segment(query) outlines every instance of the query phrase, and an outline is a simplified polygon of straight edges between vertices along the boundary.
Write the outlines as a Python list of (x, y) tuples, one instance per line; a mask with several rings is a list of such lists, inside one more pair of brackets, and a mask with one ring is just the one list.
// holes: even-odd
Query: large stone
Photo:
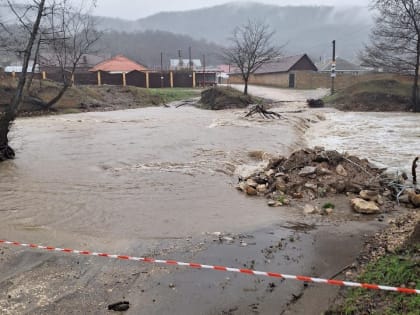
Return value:
[(369, 190), (361, 190), (359, 194), (361, 198), (367, 201), (378, 201), (379, 195), (379, 193), (375, 191)]
[(246, 194), (252, 196), (254, 196), (258, 194), (257, 190), (254, 187), (247, 185), (246, 190)]
[(316, 173), (316, 167), (308, 166), (304, 167), (299, 173), (299, 175), (304, 177), (307, 176), (312, 175)]
[(408, 198), (411, 203), (416, 207), (420, 207), (420, 194), (416, 194), (415, 192), (409, 191), (408, 194)]
[(315, 192), (316, 192), (318, 187), (317, 184), (312, 183), (308, 182), (304, 184), (304, 187), (312, 190)]
[(285, 184), (284, 180), (283, 180), (280, 178), (279, 177), (276, 181), (276, 190), (281, 192), (286, 193), (287, 189), (287, 185)]
[(255, 188), (259, 185), (258, 184), (254, 179), (250, 178), (246, 181), (246, 182), (248, 186), (250, 186), (254, 188)]
[(317, 167), (316, 172), (317, 175), (322, 176), (327, 175), (331, 175), (332, 173), (333, 172), (328, 169), (323, 167)]
[(237, 189), (241, 191), (246, 192), (246, 188), (247, 186), (246, 182), (243, 182), (243, 181), (239, 183), (236, 187)]
[(257, 192), (261, 193), (265, 193), (267, 192), (267, 188), (266, 185), (262, 184), (261, 184), (259, 185), (258, 185), (256, 189), (257, 191)]
[(378, 206), (372, 201), (367, 201), (363, 199), (359, 198), (355, 198), (351, 200), (351, 203), (352, 207), (356, 212), (364, 214), (376, 214), (381, 212)]
[(316, 214), (318, 211), (316, 207), (310, 204), (306, 204), (304, 207), (303, 212), (305, 215), (313, 214)]
[(341, 176), (346, 177), (348, 176), (348, 174), (345, 168), (340, 164), (336, 167), (336, 173)]

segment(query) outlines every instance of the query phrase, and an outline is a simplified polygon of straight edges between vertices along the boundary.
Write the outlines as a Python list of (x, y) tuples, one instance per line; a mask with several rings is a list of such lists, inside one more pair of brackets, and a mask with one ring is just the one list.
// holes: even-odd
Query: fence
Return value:
[[(72, 77), (68, 77), (69, 81), (71, 79), (75, 85), (106, 85), (127, 86), (125, 85), (147, 88), (173, 88), (177, 87), (186, 88), (193, 88), (199, 85), (202, 85), (202, 74), (195, 75), (197, 74), (194, 72), (175, 71), (163, 72), (148, 72), (132, 71), (128, 73), (111, 73), (99, 71), (97, 72), (75, 72)], [(42, 80), (49, 80), (58, 82), (62, 82), (62, 76), (61, 72), (44, 72), (34, 74), (34, 78)], [(216, 73), (206, 73), (206, 81), (204, 81), (205, 85), (214, 85), (216, 82)], [(18, 76), (18, 73), (10, 73), (14, 77)]]
[[(249, 84), (269, 86), (284, 88), (292, 87), (302, 89), (329, 88), (331, 85), (331, 78), (330, 73), (325, 73), (309, 71), (294, 71), (289, 73), (275, 73), (251, 75), (249, 80)], [(377, 73), (370, 72), (366, 73), (336, 73), (335, 84), (336, 89), (342, 89), (357, 83), (372, 80), (394, 79), (403, 82), (410, 82), (411, 78), (410, 76), (390, 73)], [(229, 83), (234, 84), (244, 84), (240, 75), (234, 75), (229, 77)]]

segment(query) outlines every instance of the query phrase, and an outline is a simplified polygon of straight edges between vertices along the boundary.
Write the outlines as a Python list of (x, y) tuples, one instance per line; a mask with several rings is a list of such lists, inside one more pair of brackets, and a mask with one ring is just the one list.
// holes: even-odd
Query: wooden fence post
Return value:
[(149, 72), (146, 72), (146, 88), (149, 88), (150, 87)]
[(192, 86), (194, 89), (196, 86), (196, 73), (197, 72), (193, 71), (192, 76), (192, 81), (193, 79)]
[(174, 86), (174, 80), (173, 73), (171, 70), (170, 75), (170, 87), (173, 88)]
[(123, 83), (124, 88), (126, 85), (126, 73), (124, 72), (122, 73)]
[(16, 76), (16, 75), (15, 71), (12, 71), (12, 78), (15, 78)]
[(101, 75), (100, 71), (97, 71), (97, 82), (98, 86), (101, 86)]
[(42, 71), (42, 80), (46, 80), (47, 76), (46, 77), (46, 72), (44, 71)]

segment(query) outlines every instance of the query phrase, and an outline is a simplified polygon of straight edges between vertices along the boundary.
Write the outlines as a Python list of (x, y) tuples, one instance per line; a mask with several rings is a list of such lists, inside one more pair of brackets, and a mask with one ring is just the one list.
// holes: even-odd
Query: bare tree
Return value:
[(36, 8), (36, 15), (32, 27), (27, 26), (30, 31), (30, 35), (27, 41), (27, 43), (23, 52), (23, 62), (22, 71), (20, 75), (16, 90), (12, 99), (4, 112), (0, 114), (0, 160), (9, 159), (14, 157), (14, 151), (8, 144), (8, 134), (12, 123), (16, 117), (19, 105), (22, 101), (23, 93), (26, 81), (26, 76), (30, 59), (32, 54), (33, 46), (39, 31), (41, 20), (44, 14), (45, 6), (45, 0), (33, 0), (33, 8)]
[(271, 42), (274, 32), (270, 30), (269, 26), (260, 22), (248, 20), (247, 24), (236, 28), (233, 32), (231, 39), (230, 37), (231, 46), (223, 51), (226, 62), (235, 66), (240, 70), (245, 85), (244, 90), (244, 95), (248, 94), (248, 84), (251, 73), (252, 74), (262, 66), (267, 63), (280, 56), (280, 48), (271, 45)]
[(412, 104), (411, 109), (420, 113), (419, 88), (420, 42), (420, 0), (372, 0), (372, 8), (377, 10), (378, 14), (376, 18), (376, 22), (371, 34), (371, 43), (367, 45), (361, 54), (361, 58), (366, 64), (392, 72), (404, 73), (413, 75), (412, 97), (411, 98)]
[(95, 22), (90, 13), (96, 4), (95, 0), (82, 1), (79, 7), (73, 6), (67, 0), (62, 0), (53, 8), (52, 13), (48, 17), (48, 22), (49, 36), (44, 36), (47, 43), (47, 50), (51, 56), (51, 60), (54, 66), (58, 66), (61, 76), (61, 82), (62, 86), (58, 94), (46, 103), (45, 107), (49, 108), (59, 101), (66, 91), (73, 83), (72, 79), (79, 63), (83, 56), (91, 51), (93, 45), (97, 42), (102, 34), (95, 29)]

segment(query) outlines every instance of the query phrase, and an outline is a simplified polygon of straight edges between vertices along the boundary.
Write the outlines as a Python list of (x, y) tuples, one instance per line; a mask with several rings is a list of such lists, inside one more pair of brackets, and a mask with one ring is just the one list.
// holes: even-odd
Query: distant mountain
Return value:
[(222, 45), (228, 45), (228, 38), (235, 27), (244, 24), (249, 19), (254, 19), (262, 21), (268, 24), (276, 31), (275, 40), (278, 45), (286, 44), (285, 53), (290, 54), (306, 52), (312, 56), (316, 61), (320, 58), (331, 56), (331, 41), (336, 38), (337, 44), (337, 55), (354, 60), (363, 43), (368, 41), (368, 36), (372, 22), (372, 17), (366, 7), (349, 7), (337, 8), (330, 6), (279, 6), (254, 3), (232, 3), (213, 7), (181, 12), (164, 12), (134, 21), (128, 21), (120, 19), (98, 18), (101, 29), (116, 30), (128, 32), (151, 30), (158, 30), (187, 35), (197, 39), (202, 39)]

